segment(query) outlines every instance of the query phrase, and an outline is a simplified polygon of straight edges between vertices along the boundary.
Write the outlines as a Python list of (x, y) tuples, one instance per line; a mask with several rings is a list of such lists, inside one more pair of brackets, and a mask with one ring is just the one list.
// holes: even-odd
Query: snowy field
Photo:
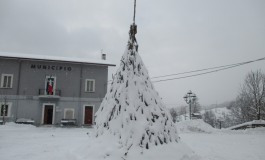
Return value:
[[(93, 136), (92, 137), (94, 129), (90, 128), (60, 128), (40, 127), (36, 127), (28, 125), (20, 125), (12, 123), (8, 123), (5, 125), (0, 127), (0, 159), (3, 160), (59, 160), (82, 160), (111, 159), (107, 155), (102, 155), (101, 152), (112, 154), (114, 151), (115, 146), (111, 148), (106, 144), (112, 139), (97, 142)], [(210, 129), (205, 125), (198, 125), (197, 122), (193, 124), (200, 128), (199, 130), (191, 127), (187, 129), (179, 129), (181, 140), (195, 152), (198, 156), (196, 159), (207, 160), (265, 160), (265, 128), (253, 129), (245, 131), (231, 131)], [(167, 149), (160, 148), (151, 150), (148, 154), (153, 154), (152, 160), (171, 159), (175, 153), (177, 159), (178, 152), (185, 152), (185, 149), (181, 148), (177, 148), (169, 145)], [(190, 158), (185, 158), (182, 160), (190, 160)], [(181, 127), (183, 124), (179, 124)], [(186, 123), (185, 126), (189, 126)], [(166, 155), (169, 155), (169, 159)]]

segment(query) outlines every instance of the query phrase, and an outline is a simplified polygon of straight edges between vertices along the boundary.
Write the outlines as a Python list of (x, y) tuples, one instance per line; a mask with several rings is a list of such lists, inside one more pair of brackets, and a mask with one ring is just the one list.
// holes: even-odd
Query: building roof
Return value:
[(18, 53), (4, 52), (0, 52), (0, 57), (8, 58), (23, 59), (31, 60), (48, 61), (56, 61), (65, 62), (76, 63), (93, 64), (103, 65), (112, 66), (116, 66), (116, 65), (109, 62), (105, 60), (97, 59), (88, 59), (84, 58), (68, 57), (51, 56), (49, 55), (36, 55), (30, 54)]
[(227, 128), (228, 129), (232, 130), (235, 129), (246, 126), (253, 125), (265, 125), (265, 120), (253, 120), (253, 121), (242, 123), (244, 124), (241, 124)]

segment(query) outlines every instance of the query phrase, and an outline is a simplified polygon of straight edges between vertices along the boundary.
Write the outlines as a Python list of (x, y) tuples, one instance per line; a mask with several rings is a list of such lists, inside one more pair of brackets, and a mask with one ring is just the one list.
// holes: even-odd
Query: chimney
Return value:
[(106, 54), (102, 53), (102, 60), (106, 60)]

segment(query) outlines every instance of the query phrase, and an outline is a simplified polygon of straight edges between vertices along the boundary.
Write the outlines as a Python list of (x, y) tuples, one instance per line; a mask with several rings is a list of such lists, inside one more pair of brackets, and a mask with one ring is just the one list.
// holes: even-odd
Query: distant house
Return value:
[(249, 122), (248, 122), (234, 126), (228, 128), (228, 129), (233, 130), (239, 130), (251, 128), (264, 127), (265, 127), (265, 120), (254, 120)]
[(201, 113), (192, 113), (191, 116), (192, 119), (202, 119), (202, 117)]
[(83, 125), (92, 125), (94, 122), (94, 114), (98, 109), (105, 95), (107, 90), (108, 70), (108, 66), (116, 66), (102, 59), (94, 61), (84, 59), (49, 56), (26, 55), (24, 54), (4, 53), (0, 52), (0, 119), (6, 118), (5, 121), (21, 123), (32, 123), (36, 125), (51, 125), (72, 124), (80, 126)]

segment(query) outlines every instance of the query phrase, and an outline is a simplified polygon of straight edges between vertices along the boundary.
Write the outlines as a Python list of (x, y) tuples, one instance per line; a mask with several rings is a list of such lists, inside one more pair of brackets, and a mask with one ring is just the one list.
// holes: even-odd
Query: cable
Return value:
[(229, 69), (232, 68), (239, 66), (238, 64), (237, 66), (233, 66), (220, 69), (207, 72), (197, 74), (186, 76), (174, 78), (161, 80), (153, 81), (153, 83), (155, 83), (165, 81), (173, 80), (177, 79), (181, 79), (186, 78), (193, 77), (197, 76), (211, 73), (216, 72), (223, 70)]
[[(205, 71), (210, 70), (211, 70), (211, 71), (200, 73), (195, 74), (186, 76), (179, 77), (173, 78), (164, 79), (160, 80), (152, 81), (154, 83), (173, 80), (180, 79), (182, 79), (192, 77), (203, 75), (211, 73), (220, 71), (225, 70), (236, 67), (247, 64), (259, 61), (265, 60), (265, 57), (254, 60), (248, 61), (237, 63), (226, 65), (219, 66), (215, 67), (213, 67), (202, 69), (195, 70), (184, 72), (177, 73), (173, 74), (165, 75), (161, 76), (151, 77), (151, 79), (163, 78), (165, 77), (181, 75), (186, 74), (192, 73)], [(108, 83), (111, 83), (112, 81), (113, 80), (109, 80)], [(217, 70), (212, 70), (214, 69), (216, 69)]]
[[(265, 60), (265, 56), (264, 58), (256, 59), (258, 60), (248, 61), (244, 62), (235, 64), (233, 65), (225, 65), (228, 67), (224, 68), (223, 68), (207, 72), (200, 73), (186, 76), (173, 78), (161, 80), (153, 81), (153, 83), (161, 82), (166, 81), (180, 79), (186, 78), (193, 77), (201, 75), (203, 75), (211, 73), (220, 71), (236, 67), (247, 64), (263, 60)], [(196, 71), (191, 71), (188, 73), (194, 72)], [(219, 67), (212, 67), (215, 68), (221, 68)], [(208, 69), (202, 69), (205, 70), (210, 70)], [(180, 74), (182, 74), (181, 72)]]
[(184, 72), (173, 74), (165, 75), (161, 76), (151, 77), (151, 79), (163, 78), (164, 77), (173, 76), (178, 75), (191, 73), (195, 72), (199, 72), (207, 70), (211, 70), (214, 69), (227, 67), (232, 66), (236, 66), (246, 64), (251, 63), (256, 61), (265, 60), (265, 56), (264, 58), (262, 58), (255, 60), (243, 62), (237, 63), (226, 65), (219, 66), (215, 67), (213, 67), (202, 69), (190, 71)]

